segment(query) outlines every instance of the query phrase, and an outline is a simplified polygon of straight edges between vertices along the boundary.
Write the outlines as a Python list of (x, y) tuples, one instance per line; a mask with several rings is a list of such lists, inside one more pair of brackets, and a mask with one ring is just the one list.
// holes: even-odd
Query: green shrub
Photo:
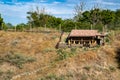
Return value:
[(0, 70), (0, 77), (3, 73), (4, 72)]
[(59, 37), (57, 36), (52, 36), (51, 39), (55, 40), (55, 39)]
[(56, 78), (56, 75), (52, 74), (49, 75), (42, 78), (37, 79), (39, 80), (56, 80), (57, 76)]
[(86, 66), (82, 68), (86, 69), (88, 72), (90, 70), (90, 66)]
[(71, 48), (71, 52), (74, 53), (76, 52), (77, 48)]
[(51, 52), (55, 50), (54, 48), (47, 48), (43, 50), (43, 53)]
[(109, 42), (108, 43), (110, 42), (109, 38), (105, 38), (105, 42)]
[(81, 79), (82, 80), (88, 80), (88, 77), (85, 75), (83, 75)]
[(66, 51), (62, 50), (64, 49), (59, 49), (58, 51), (57, 49), (57, 53), (59, 56), (59, 60), (61, 60), (65, 59), (69, 56)]
[(84, 46), (83, 50), (86, 51), (89, 49), (85, 47)]
[(37, 60), (33, 57), (28, 57), (22, 54), (18, 53), (9, 53), (1, 57), (0, 58), (1, 63), (6, 62), (11, 63), (11, 64), (16, 66), (20, 68), (24, 67), (23, 66), (23, 64), (31, 62), (35, 62), (33, 61)]
[(57, 51), (58, 57), (59, 55), (58, 60), (63, 60), (70, 57), (74, 56), (76, 53), (76, 48), (71, 48), (70, 51), (68, 51), (64, 49), (58, 49)]
[(4, 74), (1, 80), (10, 80), (14, 74), (15, 73), (10, 70), (7, 70), (9, 71), (2, 73)]
[(115, 67), (111, 66), (109, 68), (111, 72), (112, 72), (116, 71)]
[(51, 75), (48, 75), (42, 78), (37, 79), (39, 80), (65, 80), (64, 76), (61, 76), (59, 77), (54, 74), (49, 74)]

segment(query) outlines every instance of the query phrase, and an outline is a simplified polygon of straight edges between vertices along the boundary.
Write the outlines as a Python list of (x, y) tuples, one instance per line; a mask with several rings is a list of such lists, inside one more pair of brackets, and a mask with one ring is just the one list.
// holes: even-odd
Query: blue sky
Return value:
[(27, 23), (27, 19), (26, 16), (28, 15), (25, 13), (31, 10), (34, 10), (36, 6), (39, 6), (40, 9), (44, 7), (46, 10), (46, 12), (57, 17), (60, 17), (64, 19), (68, 18), (72, 18), (74, 15), (74, 6), (80, 2), (81, 1), (83, 1), (85, 4), (85, 8), (86, 10), (90, 10), (94, 5), (98, 4), (99, 6), (100, 7), (105, 9), (109, 9), (113, 10), (120, 9), (120, 0), (0, 0), (0, 13), (2, 14), (2, 18), (3, 17), (5, 22), (8, 23), (8, 22), (13, 24), (15, 25), (21, 23)]

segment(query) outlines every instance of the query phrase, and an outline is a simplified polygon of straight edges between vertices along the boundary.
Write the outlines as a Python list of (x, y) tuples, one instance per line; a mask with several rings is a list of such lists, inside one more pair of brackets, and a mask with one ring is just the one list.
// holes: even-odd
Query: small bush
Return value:
[(51, 74), (42, 78), (37, 79), (39, 80), (65, 80), (64, 76), (61, 76), (59, 77), (54, 74)]
[(0, 70), (0, 77), (3, 73), (4, 72)]
[(106, 37), (105, 42), (110, 42), (109, 38), (107, 38)]
[(88, 72), (90, 70), (90, 66), (86, 66), (82, 68), (86, 69)]
[(43, 53), (51, 52), (55, 50), (56, 49), (51, 48), (47, 48), (43, 50)]
[(13, 71), (9, 70), (5, 72), (4, 72), (0, 70), (0, 80), (9, 80), (13, 77), (14, 73)]
[(84, 51), (88, 51), (88, 48), (84, 47), (83, 49)]
[(36, 59), (32, 57), (28, 57), (19, 53), (9, 53), (4, 56), (0, 57), (0, 59), (1, 63), (6, 62), (10, 63), (20, 68), (24, 67), (23, 66), (23, 64), (30, 62), (34, 62)]
[(58, 60), (63, 60), (70, 57), (74, 56), (76, 53), (76, 48), (71, 48), (71, 51), (68, 51), (64, 49), (59, 49), (58, 48), (57, 53), (59, 57)]
[(71, 48), (71, 52), (74, 53), (76, 52), (76, 48)]
[(57, 50), (57, 54), (59, 55), (59, 60), (61, 60), (65, 59), (69, 56), (67, 52), (62, 49), (58, 49), (60, 50)]
[(109, 68), (111, 72), (112, 72), (116, 71), (115, 67), (111, 66)]
[(52, 36), (51, 39), (55, 40), (58, 36)]
[(83, 74), (81, 78), (81, 80), (88, 80), (88, 76), (84, 74)]

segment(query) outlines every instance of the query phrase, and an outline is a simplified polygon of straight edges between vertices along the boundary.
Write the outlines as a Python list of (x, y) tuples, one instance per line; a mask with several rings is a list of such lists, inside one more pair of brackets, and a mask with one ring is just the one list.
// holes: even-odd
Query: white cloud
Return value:
[[(73, 8), (72, 7), (68, 7), (67, 5), (57, 2), (54, 2), (50, 4), (51, 3), (32, 3), (28, 2), (26, 3), (15, 3), (15, 5), (1, 4), (0, 5), (0, 12), (3, 16), (4, 14), (4, 18), (6, 16), (10, 18), (17, 19), (15, 20), (19, 20), (23, 19), (21, 20), (25, 19), (26, 21), (26, 18), (27, 14), (26, 14), (28, 11), (33, 9), (34, 10), (36, 6), (39, 6), (40, 9), (44, 7), (47, 9), (47, 12), (58, 17), (67, 18), (72, 16), (65, 16), (68, 15), (72, 15), (73, 14), (72, 10), (73, 12)], [(11, 21), (10, 21), (11, 23), (13, 22)], [(6, 19), (5, 21), (7, 21)]]
[(99, 3), (104, 5), (115, 6), (117, 5), (120, 6), (120, 3), (111, 2), (109, 1), (110, 2), (103, 0), (97, 0), (94, 2)]
[(34, 2), (39, 2), (43, 3), (47, 1), (48, 0), (34, 0)]
[(115, 6), (118, 5), (120, 6), (120, 3), (116, 3), (110, 2), (102, 2), (102, 4), (107, 5)]
[(52, 4), (60, 4), (61, 2), (54, 1)]

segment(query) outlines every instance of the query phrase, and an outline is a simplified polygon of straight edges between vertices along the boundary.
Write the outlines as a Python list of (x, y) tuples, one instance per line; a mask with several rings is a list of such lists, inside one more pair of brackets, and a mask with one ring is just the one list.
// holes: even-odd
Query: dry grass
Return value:
[[(25, 75), (14, 80), (37, 80), (51, 75), (51, 77), (53, 76), (50, 74), (56, 75), (54, 77), (61, 78), (62, 75), (65, 78), (62, 80), (119, 80), (119, 75), (120, 73), (118, 68), (117, 70), (117, 63), (115, 62), (115, 58), (116, 54), (115, 51), (116, 47), (119, 47), (119, 45), (118, 45), (120, 42), (118, 37), (115, 38), (114, 35), (110, 38), (112, 39), (114, 36), (115, 40), (109, 45), (110, 44), (101, 47), (94, 50), (90, 49), (86, 51), (85, 51), (81, 49), (76, 49), (76, 50), (74, 53), (76, 54), (72, 56), (62, 60), (56, 61), (56, 58), (58, 58), (57, 49), (56, 51), (55, 46), (57, 42), (59, 39), (60, 33), (35, 33), (17, 32), (5, 32), (1, 31), (0, 34), (0, 56), (4, 56), (3, 55), (8, 53), (9, 52), (19, 53), (23, 54), (27, 56), (35, 57), (36, 59), (36, 61), (32, 63), (27, 63), (23, 65), (23, 69), (20, 69), (13, 65), (11, 65), (8, 63), (6, 63), (0, 64), (0, 71), (1, 69), (4, 73), (5, 72), (9, 70), (13, 70), (14, 74), (14, 76), (19, 74), (27, 72), (31, 72), (35, 70), (40, 69), (40, 71), (37, 71), (37, 72), (30, 75)], [(70, 52), (70, 49), (65, 49), (66, 52)], [(114, 34), (117, 36), (119, 35)], [(8, 67), (9, 65), (9, 69)]]

